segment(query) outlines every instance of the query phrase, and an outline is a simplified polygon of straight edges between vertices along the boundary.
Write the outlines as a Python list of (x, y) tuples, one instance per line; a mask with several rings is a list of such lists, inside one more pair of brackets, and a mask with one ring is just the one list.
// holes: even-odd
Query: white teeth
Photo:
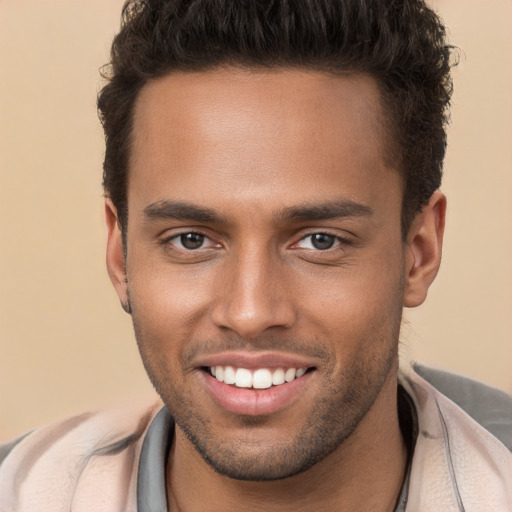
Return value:
[(235, 383), (236, 387), (251, 388), (253, 383), (253, 379), (250, 370), (243, 368), (238, 368), (235, 375)]
[(256, 389), (264, 389), (272, 387), (272, 375), (269, 369), (260, 369), (255, 371), (253, 375), (253, 382), (252, 386)]
[(298, 378), (304, 375), (305, 374), (307, 369), (305, 368), (298, 368), (296, 372), (296, 378)]
[(277, 385), (284, 384), (285, 380), (285, 373), (283, 369), (279, 368), (280, 369), (275, 370), (272, 375), (272, 383), (273, 385)]
[(235, 370), (234, 368), (230, 366), (226, 366), (224, 370), (224, 383), (229, 384), (235, 384), (236, 380), (236, 375)]
[[(285, 381), (289, 383), (290, 382), (292, 382), (296, 377), (296, 369), (294, 368), (290, 368), (286, 370), (285, 375)], [(217, 370), (218, 372), (218, 368), (217, 366)]]
[(232, 366), (218, 366), (209, 367), (211, 375), (221, 382), (241, 388), (268, 389), (273, 385), (276, 386), (291, 382), (297, 378), (302, 377), (306, 372), (308, 368), (290, 368), (286, 369), (280, 368), (273, 370), (266, 368), (261, 368), (254, 371), (244, 368), (235, 368)]

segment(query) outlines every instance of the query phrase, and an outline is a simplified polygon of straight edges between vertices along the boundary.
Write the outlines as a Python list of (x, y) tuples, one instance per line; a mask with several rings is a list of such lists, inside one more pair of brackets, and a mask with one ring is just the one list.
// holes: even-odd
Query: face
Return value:
[(239, 479), (261, 480), (282, 478), (301, 472), (353, 440), (370, 414), (396, 391), (397, 347), (405, 284), (406, 246), (401, 240), (400, 221), (402, 186), (397, 170), (386, 167), (379, 89), (367, 76), (332, 77), (321, 73), (286, 70), (261, 73), (244, 70), (218, 70), (209, 72), (176, 74), (149, 83), (141, 92), (136, 107), (129, 178), (126, 277), (116, 224), (111, 220), (109, 268), (122, 302), (130, 304), (137, 340), (148, 375), (177, 421), (178, 431), (217, 472)]

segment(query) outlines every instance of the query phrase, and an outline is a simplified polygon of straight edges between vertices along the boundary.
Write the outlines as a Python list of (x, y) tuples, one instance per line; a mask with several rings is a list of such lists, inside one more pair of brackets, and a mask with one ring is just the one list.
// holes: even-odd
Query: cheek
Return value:
[(372, 346), (376, 343), (384, 344), (388, 347), (397, 342), (402, 310), (403, 284), (403, 276), (402, 254), (398, 252), (374, 258), (373, 262), (357, 265), (340, 272), (335, 272), (323, 279), (303, 280), (304, 286), (296, 293), (302, 300), (302, 316), (306, 323), (320, 330), (326, 339), (336, 339), (347, 355), (355, 351), (360, 351)]
[[(144, 271), (132, 279), (128, 278), (128, 287), (132, 311), (132, 319), (138, 347), (145, 369), (157, 391), (164, 397), (179, 391), (185, 384), (186, 372), (180, 363), (183, 359), (183, 353), (189, 340), (193, 337), (198, 325), (201, 298), (194, 286), (182, 283), (171, 276), (150, 272)], [(172, 386), (167, 385), (172, 380)]]
[(165, 346), (169, 346), (170, 350), (176, 351), (185, 339), (189, 339), (193, 333), (201, 328), (201, 323), (209, 306), (212, 294), (212, 287), (205, 273), (174, 271), (169, 267), (152, 266), (147, 264), (137, 267), (137, 271), (131, 272), (128, 268), (128, 287), (134, 320), (141, 335), (142, 340), (146, 345), (157, 346), (165, 350)]

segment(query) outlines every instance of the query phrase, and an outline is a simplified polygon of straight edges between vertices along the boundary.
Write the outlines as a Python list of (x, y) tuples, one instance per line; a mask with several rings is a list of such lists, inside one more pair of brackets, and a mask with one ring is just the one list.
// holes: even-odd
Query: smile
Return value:
[(225, 364), (212, 364), (201, 367), (202, 381), (216, 404), (226, 411), (239, 415), (263, 415), (275, 413), (297, 402), (301, 396), (313, 389), (311, 383), (316, 373), (316, 366), (305, 366), (297, 367), (285, 365), (278, 367), (266, 366), (265, 362), (260, 365)]
[(242, 367), (236, 368), (232, 366), (222, 366), (218, 365), (209, 367), (210, 374), (220, 382), (240, 388), (267, 389), (273, 386), (279, 386), (293, 381), (303, 376), (306, 372), (308, 368), (278, 368), (274, 369), (266, 368), (259, 368), (254, 370), (250, 370)]

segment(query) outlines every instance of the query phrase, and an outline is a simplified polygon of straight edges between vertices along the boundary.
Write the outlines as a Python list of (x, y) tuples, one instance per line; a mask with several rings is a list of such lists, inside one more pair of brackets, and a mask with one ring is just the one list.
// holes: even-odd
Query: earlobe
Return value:
[(407, 242), (405, 268), (405, 286), (403, 303), (404, 307), (416, 307), (423, 303), (426, 298), (429, 288), (436, 276), (441, 262), (442, 246), (445, 222), (446, 206), (446, 196), (438, 189), (432, 196), (428, 204), (415, 218), (410, 228)]
[(127, 284), (125, 264), (125, 257), (123, 247), (123, 242), (121, 228), (116, 209), (110, 198), (105, 198), (105, 218), (107, 230), (107, 238), (106, 261), (108, 273), (120, 300), (123, 310), (128, 313), (131, 313), (129, 298), (127, 288)]

